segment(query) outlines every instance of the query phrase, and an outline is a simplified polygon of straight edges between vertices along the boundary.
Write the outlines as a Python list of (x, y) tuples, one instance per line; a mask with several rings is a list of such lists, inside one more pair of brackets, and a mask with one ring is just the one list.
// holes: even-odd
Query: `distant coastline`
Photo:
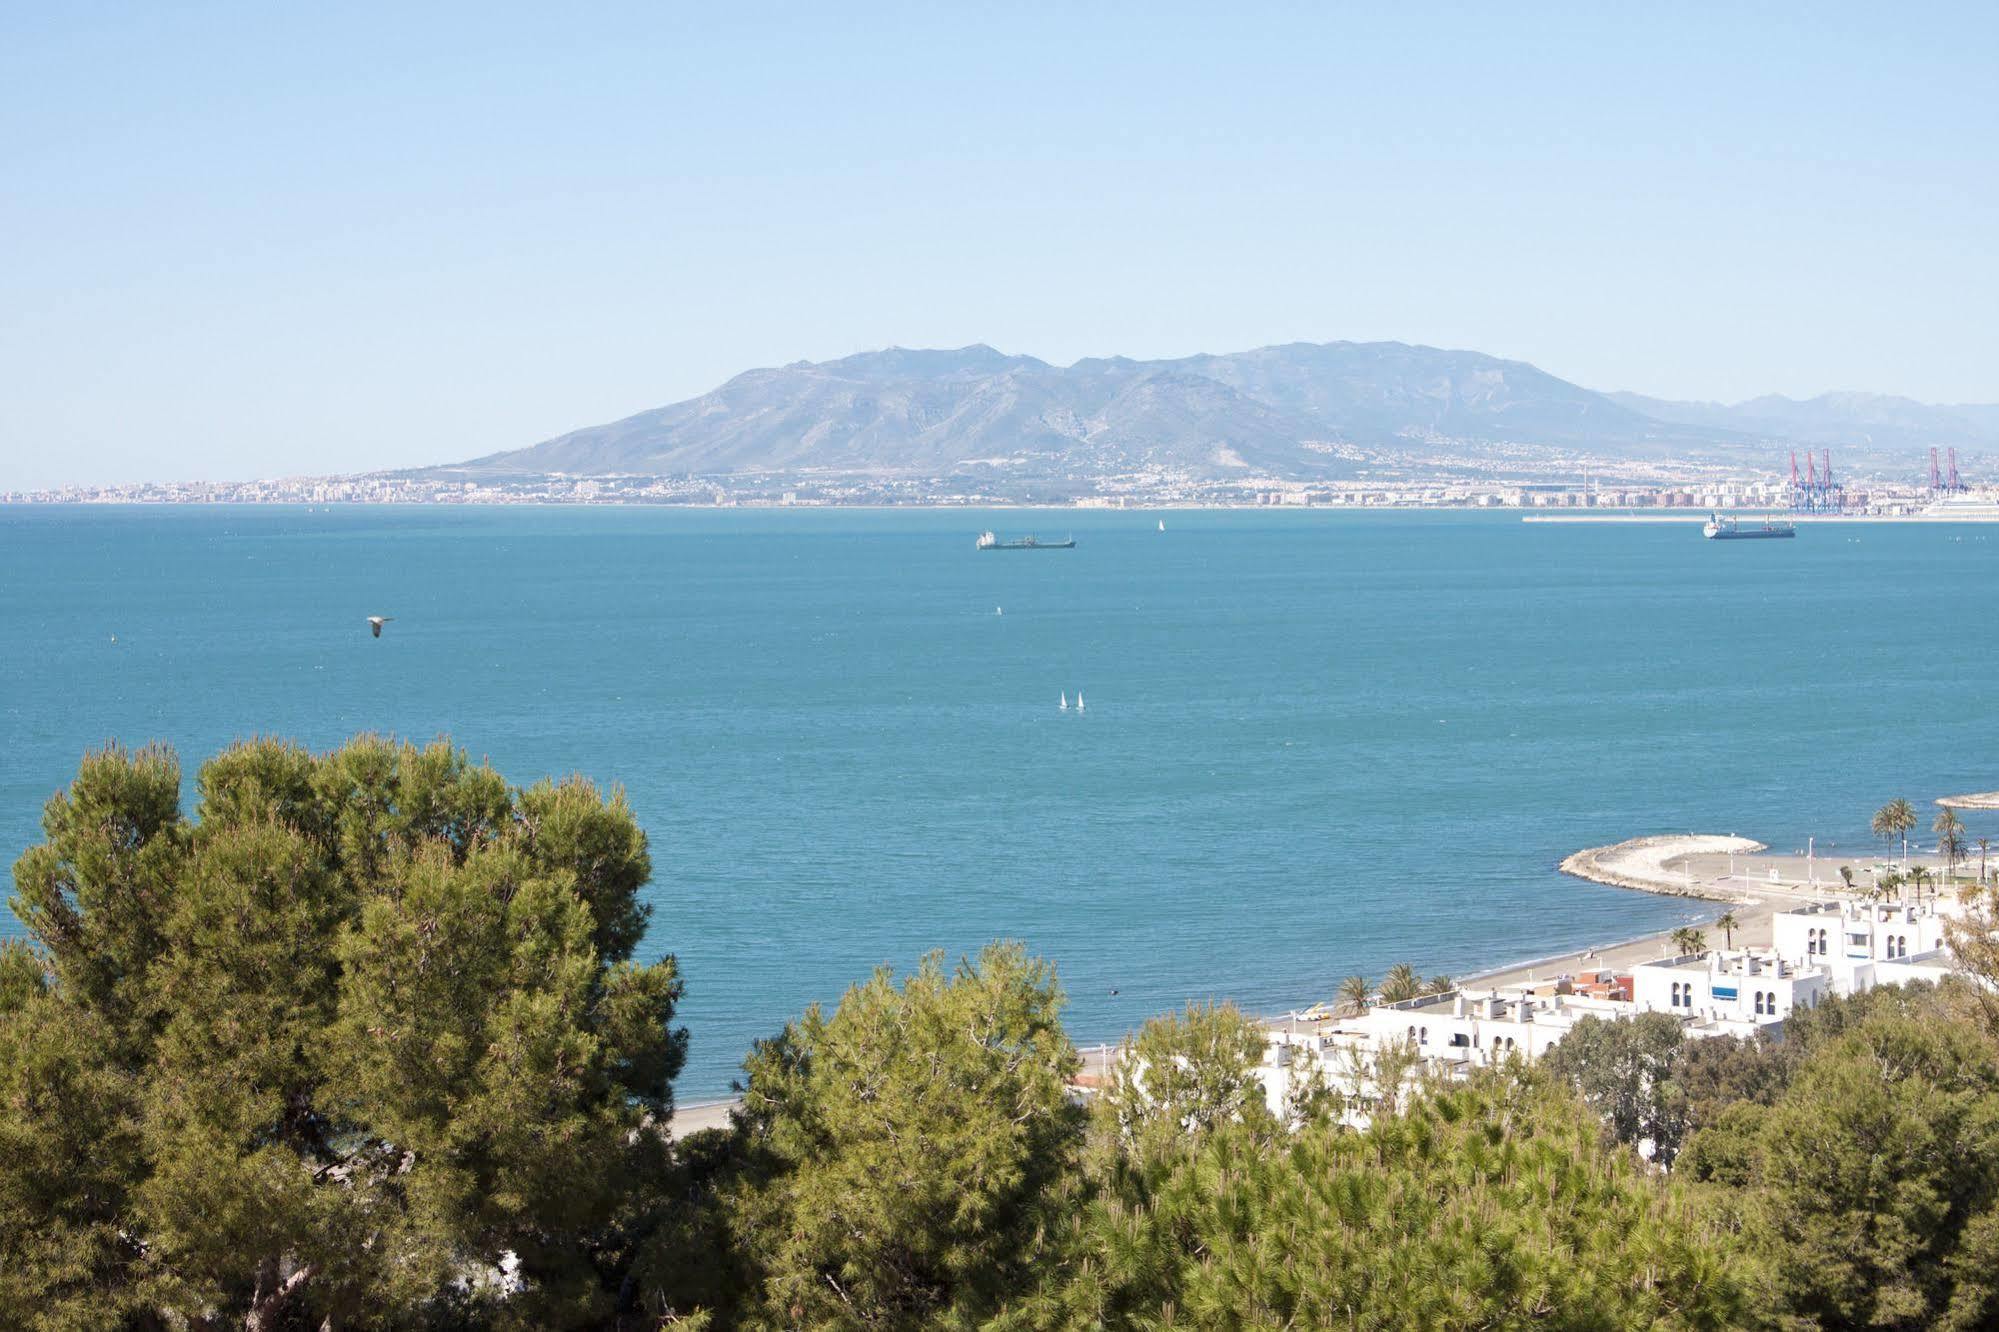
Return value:
[(1514, 502), (1434, 501), (1376, 498), (1297, 502), (1274, 492), (1269, 498), (1137, 498), (1128, 503), (1111, 503), (1095, 496), (1065, 501), (982, 497), (897, 500), (824, 500), (611, 498), (547, 495), (465, 498), (435, 496), (306, 498), (278, 494), (170, 497), (137, 493), (146, 487), (114, 488), (121, 493), (0, 492), (0, 508), (293, 508), (302, 510), (421, 509), (624, 509), (710, 511), (980, 512), (1145, 513), (1184, 512), (1455, 513), (1516, 514), (1526, 524), (1615, 525), (1700, 524), (1713, 512), (1752, 515), (1777, 513), (1796, 523), (1829, 526), (1875, 524), (1980, 525), (1999, 523), (1999, 501), (1990, 512), (1927, 512), (1913, 497), (1881, 512), (1795, 513), (1779, 505), (1739, 503), (1692, 507), (1540, 511)]

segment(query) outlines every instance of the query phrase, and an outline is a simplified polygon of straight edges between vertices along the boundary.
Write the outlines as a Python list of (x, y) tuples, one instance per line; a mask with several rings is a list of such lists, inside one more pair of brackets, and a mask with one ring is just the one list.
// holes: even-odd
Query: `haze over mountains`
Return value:
[(891, 349), (745, 372), (705, 395), (522, 448), (424, 472), (481, 479), (534, 475), (793, 476), (1113, 475), (1152, 471), (1199, 478), (1268, 477), (1331, 479), (1378, 467), (1526, 469), (1570, 459), (1702, 461), (1775, 471), (1789, 446), (1832, 446), (1844, 467), (1868, 465), (1912, 473), (1931, 444), (1982, 450), (1999, 444), (1999, 406), (1933, 407), (1900, 398), (1841, 392), (1801, 402), (1772, 396), (1732, 405), (1676, 402), (1582, 388), (1520, 361), (1399, 343), (1332, 342), (1153, 361), (1093, 357), (1065, 367), (979, 345), (952, 350)]

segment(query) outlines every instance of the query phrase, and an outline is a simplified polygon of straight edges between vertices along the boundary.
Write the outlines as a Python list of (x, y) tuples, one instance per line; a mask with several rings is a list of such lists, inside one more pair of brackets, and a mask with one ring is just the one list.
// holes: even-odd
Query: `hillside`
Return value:
[(1295, 344), (1173, 360), (1085, 359), (1065, 368), (977, 345), (953, 350), (893, 349), (742, 373), (706, 395), (431, 472), (485, 478), (536, 474), (941, 476), (995, 467), (1019, 476), (1085, 476), (1150, 471), (1201, 477), (1339, 478), (1369, 464), (1417, 464), (1443, 444), (1457, 457), (1526, 447), (1606, 457), (1732, 457), (1748, 442), (1728, 429), (1660, 420), (1527, 365), (1476, 353), (1390, 343)]

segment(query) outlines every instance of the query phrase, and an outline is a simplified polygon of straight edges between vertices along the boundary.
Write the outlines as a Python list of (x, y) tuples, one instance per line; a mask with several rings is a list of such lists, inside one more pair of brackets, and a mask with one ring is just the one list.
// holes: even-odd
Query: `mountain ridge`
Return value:
[(1526, 452), (1626, 460), (1681, 459), (1771, 465), (1774, 444), (1835, 442), (1889, 448), (1930, 442), (1999, 443), (1999, 406), (1938, 408), (1886, 395), (1830, 394), (1802, 402), (1770, 395), (1733, 405), (1691, 403), (1586, 389), (1523, 361), (1405, 342), (1280, 343), (1245, 351), (1144, 361), (1120, 356), (1082, 358), (1066, 367), (978, 343), (949, 349), (895, 347), (744, 371), (707, 393), (529, 445), (422, 471), (437, 476), (575, 475), (951, 476), (999, 471), (1022, 477), (1168, 473), (1206, 479), (1261, 476), (1308, 480), (1347, 477), (1363, 466), (1421, 465), (1424, 454), (1497, 461)]

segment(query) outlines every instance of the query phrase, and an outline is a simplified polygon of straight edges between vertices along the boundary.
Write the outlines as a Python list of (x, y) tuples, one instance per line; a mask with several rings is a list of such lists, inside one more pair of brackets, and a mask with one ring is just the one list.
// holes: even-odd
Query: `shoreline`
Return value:
[[(1736, 946), (1768, 946), (1777, 911), (1843, 893), (1846, 887), (1838, 872), (1838, 858), (1771, 853), (1766, 845), (1748, 838), (1711, 834), (1667, 834), (1645, 836), (1573, 852), (1556, 866), (1561, 874), (1608, 887), (1683, 899), (1702, 908), (1698, 927), (1711, 932), (1718, 916), (1732, 912), (1737, 921), (1732, 940), (1711, 940)], [(1461, 985), (1496, 988), (1590, 971), (1619, 971), (1669, 955), (1672, 930), (1663, 930), (1565, 952), (1509, 962), (1456, 978)], [(676, 1139), (708, 1128), (726, 1128), (736, 1099), (710, 1098), (676, 1106), (668, 1135)], [(1114, 1042), (1075, 1042), (1088, 1070)], [(1849, 862), (1846, 866), (1866, 874), (1882, 869)], [(1911, 857), (1927, 863), (1934, 857)]]
[(1738, 899), (1717, 891), (1718, 884), (1692, 877), (1690, 860), (1695, 855), (1751, 856), (1769, 850), (1763, 843), (1735, 836), (1685, 834), (1643, 836), (1604, 846), (1585, 848), (1563, 859), (1557, 867), (1560, 873), (1600, 884), (1663, 895), (1731, 901)]
[[(826, 503), (822, 502), (789, 503), (760, 497), (726, 502), (629, 499), (536, 498), (310, 499), (263, 497), (252, 499), (174, 498), (42, 498), (37, 491), (0, 497), (0, 509), (57, 508), (178, 508), (239, 509), (272, 508), (331, 511), (341, 509), (605, 509), (719, 511), (1023, 512), (1132, 514), (1168, 512), (1431, 513), (1519, 514), (1519, 522), (1534, 524), (1689, 524), (1705, 521), (1706, 510), (1642, 508), (1588, 512), (1542, 511), (1519, 505), (1440, 504), (1391, 502), (1377, 503), (1268, 504), (1251, 501), (1148, 499), (1126, 505), (1002, 500)], [(1784, 512), (1786, 520), (1801, 524), (1870, 524), (1999, 525), (1999, 515), (1915, 512), (1817, 514)], [(1768, 505), (1717, 509), (1727, 514), (1752, 515), (1772, 512)]]

